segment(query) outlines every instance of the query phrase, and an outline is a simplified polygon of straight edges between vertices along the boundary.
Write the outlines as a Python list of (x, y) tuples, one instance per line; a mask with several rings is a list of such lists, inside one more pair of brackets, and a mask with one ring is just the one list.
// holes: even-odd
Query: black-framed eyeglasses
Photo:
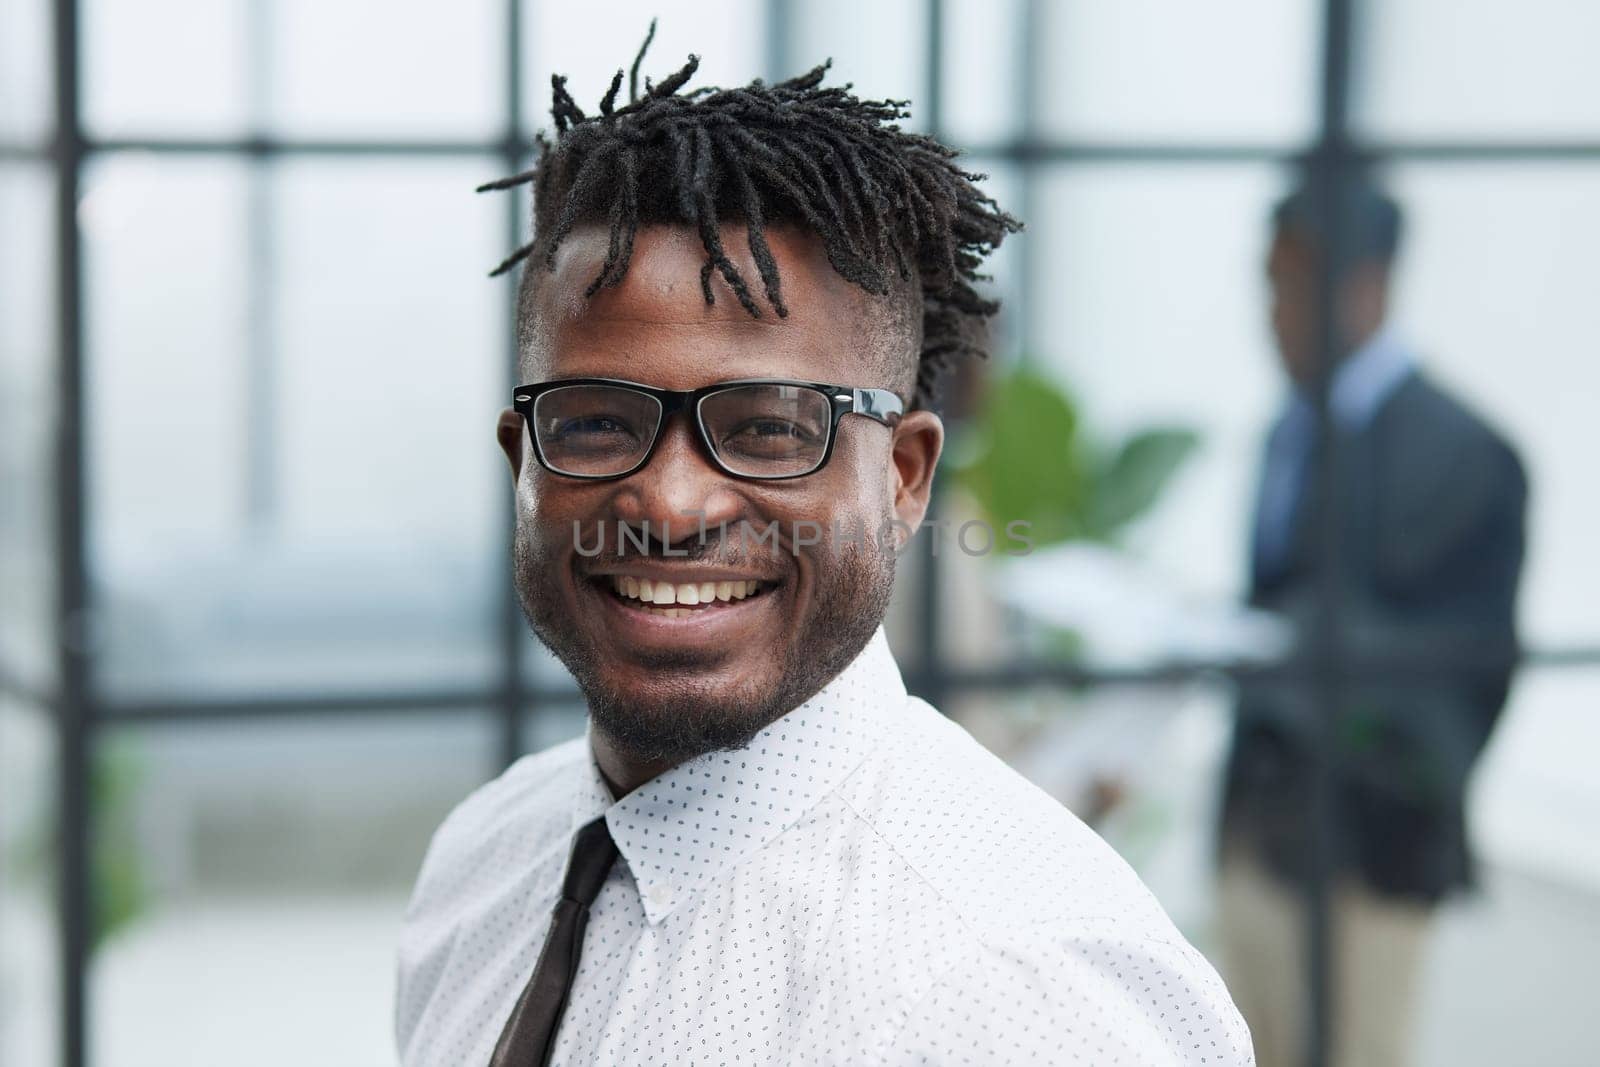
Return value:
[(566, 477), (595, 480), (622, 478), (643, 468), (653, 455), (666, 420), (680, 410), (688, 412), (708, 455), (721, 471), (740, 478), (777, 480), (801, 477), (818, 471), (831, 457), (840, 420), (847, 414), (863, 415), (892, 428), (904, 412), (902, 399), (889, 390), (777, 379), (746, 379), (722, 382), (687, 391), (664, 390), (624, 380), (600, 378), (572, 378), (519, 386), (513, 393), (513, 405), (527, 424), (537, 460), (546, 470)]

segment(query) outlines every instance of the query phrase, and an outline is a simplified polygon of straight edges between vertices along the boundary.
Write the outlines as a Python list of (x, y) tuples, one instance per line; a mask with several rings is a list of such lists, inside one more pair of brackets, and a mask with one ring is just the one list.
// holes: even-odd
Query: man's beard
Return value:
[[(660, 653), (645, 664), (677, 679), (670, 695), (644, 702), (611, 686), (594, 643), (574, 625), (562, 605), (559, 546), (534, 541), (524, 523), (519, 523), (514, 546), (515, 585), (522, 610), (536, 635), (572, 673), (586, 699), (594, 723), (617, 748), (642, 761), (676, 764), (707, 752), (742, 748), (762, 729), (815, 694), (855, 659), (879, 627), (888, 609), (894, 578), (894, 556), (860, 540), (823, 546), (811, 557), (815, 565), (814, 593), (808, 618), (798, 620), (799, 639), (786, 642), (775, 684), (752, 678), (732, 691), (692, 677), (697, 656)], [(726, 544), (710, 538), (704, 546), (694, 541), (673, 551), (674, 558), (704, 559), (737, 569), (737, 559)]]

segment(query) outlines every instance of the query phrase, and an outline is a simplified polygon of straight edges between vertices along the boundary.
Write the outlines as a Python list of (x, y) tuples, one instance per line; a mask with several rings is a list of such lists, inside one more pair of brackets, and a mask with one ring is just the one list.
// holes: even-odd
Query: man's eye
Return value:
[(809, 441), (815, 437), (815, 433), (803, 425), (786, 420), (777, 419), (749, 420), (736, 429), (729, 437), (778, 438), (786, 438), (798, 441)]
[(578, 435), (632, 434), (631, 428), (622, 420), (609, 416), (595, 415), (569, 419), (562, 423), (557, 431), (561, 436)]

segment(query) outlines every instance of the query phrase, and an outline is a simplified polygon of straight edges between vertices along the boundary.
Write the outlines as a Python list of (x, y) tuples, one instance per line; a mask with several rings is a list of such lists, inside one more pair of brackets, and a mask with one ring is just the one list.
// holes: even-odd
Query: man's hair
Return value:
[(680, 92), (699, 67), (697, 55), (661, 82), (638, 89), (639, 66), (654, 34), (654, 22), (628, 74), (628, 103), (617, 106), (624, 73), (619, 68), (593, 117), (579, 109), (560, 74), (552, 77), (554, 142), (540, 134), (532, 169), (483, 186), (481, 191), (533, 185), (533, 239), (495, 268), (496, 275), (529, 258), (519, 297), (522, 323), (538, 267), (553, 271), (558, 246), (578, 223), (609, 222), (608, 256), (584, 295), (621, 283), (641, 223), (696, 227), (707, 255), (699, 278), (707, 305), (713, 302), (711, 275), (718, 271), (749, 315), (764, 313), (751, 285), (725, 253), (719, 223), (743, 222), (766, 302), (779, 317), (787, 316), (778, 269), (763, 232), (769, 224), (796, 224), (818, 236), (834, 271), (863, 290), (905, 304), (901, 334), (914, 333), (916, 304), (922, 307), (913, 404), (930, 405), (954, 358), (987, 355), (987, 321), (999, 304), (978, 294), (982, 258), (1022, 225), (973, 184), (983, 178), (955, 166), (956, 151), (928, 136), (902, 131), (895, 120), (907, 118), (906, 101), (858, 99), (844, 87), (823, 87), (828, 62), (788, 81), (726, 89), (706, 87)]
[[(1347, 192), (1346, 238), (1348, 260), (1351, 266), (1369, 261), (1389, 266), (1398, 254), (1403, 230), (1403, 214), (1398, 203), (1368, 174), (1356, 174), (1349, 179)], [(1295, 189), (1276, 203), (1271, 215), (1274, 232), (1293, 234), (1319, 249), (1326, 247), (1324, 221), (1319, 213), (1309, 180), (1303, 180)]]

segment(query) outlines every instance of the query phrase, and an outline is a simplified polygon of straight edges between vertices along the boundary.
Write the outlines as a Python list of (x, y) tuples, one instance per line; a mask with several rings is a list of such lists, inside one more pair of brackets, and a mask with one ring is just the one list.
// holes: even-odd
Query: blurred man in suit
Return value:
[[(1319, 421), (1314, 395), (1318, 369), (1317, 289), (1327, 244), (1308, 190), (1298, 189), (1275, 206), (1267, 266), (1275, 341), (1291, 388), (1285, 409), (1268, 434), (1252, 538), (1250, 603), (1290, 619), (1304, 652), (1321, 609), (1320, 536), (1336, 536), (1344, 649), (1411, 662), (1453, 662), (1424, 680), (1388, 676), (1344, 685), (1331, 735), (1332, 831), (1329, 849), (1334, 954), (1332, 1063), (1377, 1067), (1404, 1062), (1421, 954), (1435, 904), (1472, 878), (1463, 810), (1466, 779), (1506, 699), (1515, 644), (1514, 605), (1523, 556), (1526, 483), (1519, 458), (1503, 438), (1417, 366), (1414, 354), (1387, 324), (1391, 268), (1400, 244), (1402, 212), (1378, 187), (1361, 179), (1346, 203), (1347, 262), (1334, 290), (1338, 346), (1329, 381), (1328, 426)], [(1226, 778), (1218, 904), (1229, 984), (1252, 1030), (1261, 1067), (1300, 1062), (1307, 1020), (1302, 885), (1315, 860), (1311, 812), (1312, 763), (1324, 713), (1309, 686), (1256, 682), (1243, 686)], [(1320, 485), (1329, 435), (1336, 439), (1336, 484)]]

